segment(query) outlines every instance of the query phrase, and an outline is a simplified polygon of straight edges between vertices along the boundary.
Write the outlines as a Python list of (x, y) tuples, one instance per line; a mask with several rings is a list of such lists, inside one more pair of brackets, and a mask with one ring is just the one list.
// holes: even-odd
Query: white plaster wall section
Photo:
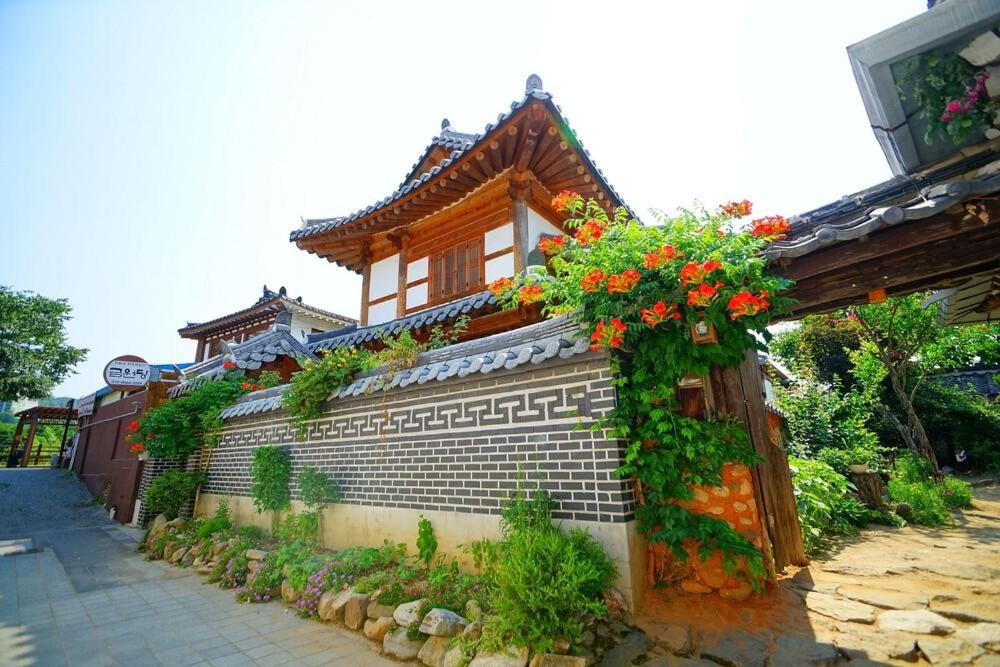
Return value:
[[(396, 292), (398, 283), (398, 270), (399, 258), (398, 254), (371, 264), (371, 269), (369, 289), (369, 300), (372, 301)], [(371, 311), (368, 316), (371, 318)]]
[(427, 282), (408, 288), (406, 294), (406, 306), (408, 309), (426, 304), (428, 300), (428, 285)]
[[(406, 301), (405, 305), (407, 309), (427, 304), (428, 298), (428, 285), (427, 282), (408, 288), (406, 292)], [(429, 261), (427, 256), (409, 263), (407, 266), (407, 282), (410, 283), (427, 278)]]
[(484, 253), (487, 255), (513, 246), (513, 223), (506, 223), (506, 224), (486, 232), (484, 240)]
[(428, 257), (424, 257), (407, 264), (407, 282), (412, 282), (423, 279), (428, 277)]
[(512, 277), (514, 274), (514, 260), (513, 253), (506, 253), (485, 262), (485, 281), (489, 283), (500, 278), (507, 277)]
[(396, 318), (396, 309), (397, 299), (393, 298), (383, 302), (369, 306), (368, 317), (368, 325), (373, 325), (383, 323), (392, 320)]
[(528, 207), (528, 247), (527, 252), (530, 252), (536, 248), (542, 235), (552, 235), (561, 236), (565, 233), (534, 210)]

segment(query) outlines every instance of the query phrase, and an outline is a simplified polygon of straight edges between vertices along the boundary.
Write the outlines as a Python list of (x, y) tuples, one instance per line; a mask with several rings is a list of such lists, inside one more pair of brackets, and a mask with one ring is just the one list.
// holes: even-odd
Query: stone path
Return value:
[(956, 526), (941, 528), (906, 527), (902, 529), (875, 527), (841, 541), (826, 555), (815, 558), (808, 568), (792, 569), (776, 589), (736, 607), (716, 599), (671, 591), (652, 595), (637, 623), (645, 630), (666, 664), (701, 664), (677, 658), (672, 654), (696, 655), (731, 665), (1000, 665), (1000, 486), (977, 487), (974, 508), (956, 514)]
[(0, 557), (0, 665), (15, 667), (30, 665), (280, 665), (284, 664), (373, 666), (395, 664), (377, 654), (377, 646), (358, 635), (333, 626), (301, 619), (279, 604), (237, 605), (231, 592), (207, 585), (192, 571), (145, 560), (134, 550), (141, 533), (109, 521), (101, 509), (86, 505), (89, 498), (76, 480), (53, 470), (0, 470), (0, 554), (5, 542), (19, 547)]

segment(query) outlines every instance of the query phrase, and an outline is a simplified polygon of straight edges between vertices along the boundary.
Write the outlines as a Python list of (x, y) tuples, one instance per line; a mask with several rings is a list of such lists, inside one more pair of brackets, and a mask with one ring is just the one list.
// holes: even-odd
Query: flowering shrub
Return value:
[[(618, 474), (635, 479), (641, 503), (636, 514), (650, 540), (668, 544), (677, 558), (686, 558), (686, 550), (695, 545), (702, 560), (717, 549), (722, 551), (727, 569), (735, 571), (738, 556), (746, 559), (753, 580), (763, 575), (762, 554), (730, 525), (711, 516), (693, 515), (675, 503), (692, 498), (691, 485), (714, 486), (720, 484), (723, 463), (753, 464), (758, 460), (744, 430), (724, 417), (706, 422), (680, 415), (674, 387), (684, 376), (705, 376), (712, 366), (738, 366), (747, 350), (760, 346), (753, 333), (763, 334), (774, 313), (787, 308), (789, 300), (778, 295), (790, 282), (766, 272), (761, 248), (788, 231), (788, 223), (778, 215), (754, 220), (747, 231), (735, 231), (734, 218), (750, 215), (753, 206), (747, 201), (723, 205), (715, 212), (686, 210), (673, 219), (657, 214), (658, 226), (643, 226), (620, 209), (611, 217), (596, 202), (565, 191), (552, 200), (555, 207), (568, 215), (567, 226), (576, 232), (551, 254), (550, 263), (555, 279), (538, 272), (496, 282), (491, 287), (505, 307), (519, 306), (524, 285), (538, 286), (547, 315), (572, 312), (588, 333), (592, 349), (613, 349), (612, 364), (620, 402), (605, 425), (628, 442), (625, 461)], [(691, 331), (696, 324), (714, 326), (716, 343), (694, 344)]]
[[(925, 142), (931, 144), (935, 135), (945, 132), (957, 144), (964, 141), (974, 134), (988, 129), (994, 125), (993, 120), (998, 108), (986, 92), (986, 80), (991, 76), (987, 70), (980, 70), (954, 53), (932, 53), (919, 56), (909, 62), (900, 81), (901, 96), (911, 98), (921, 108), (927, 122)], [(907, 93), (905, 85), (912, 85), (912, 92)]]

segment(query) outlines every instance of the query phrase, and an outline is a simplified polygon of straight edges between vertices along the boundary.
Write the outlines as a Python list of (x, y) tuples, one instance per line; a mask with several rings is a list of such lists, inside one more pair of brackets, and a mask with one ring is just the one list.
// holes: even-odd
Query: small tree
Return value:
[(339, 491), (335, 483), (324, 473), (316, 467), (307, 466), (300, 471), (297, 477), (298, 484), (302, 500), (310, 512), (314, 513), (316, 517), (317, 543), (322, 545), (322, 511), (326, 504), (339, 499)]
[(936, 308), (924, 308), (921, 303), (927, 294), (916, 294), (881, 302), (850, 308), (847, 313), (860, 327), (861, 346), (851, 354), (855, 377), (867, 387), (872, 387), (886, 380), (903, 413), (902, 421), (885, 405), (882, 413), (895, 424), (903, 439), (916, 453), (930, 462), (935, 475), (940, 474), (937, 459), (915, 405), (915, 396), (925, 379), (931, 374), (993, 360), (1000, 356), (1000, 327), (993, 325), (974, 325), (959, 327), (945, 327), (936, 325)]
[(8, 287), (0, 285), (0, 401), (12, 401), (22, 398), (40, 399), (48, 396), (52, 389), (67, 376), (75, 365), (85, 359), (88, 349), (71, 347), (66, 341), (65, 323), (70, 319), (71, 307), (65, 299), (51, 299), (26, 291), (15, 291)]
[(262, 446), (254, 449), (251, 467), (252, 484), (251, 493), (258, 514), (267, 511), (272, 512), (272, 530), (276, 532), (280, 519), (280, 512), (290, 507), (291, 497), (290, 484), (292, 472), (290, 454), (287, 449), (274, 446)]

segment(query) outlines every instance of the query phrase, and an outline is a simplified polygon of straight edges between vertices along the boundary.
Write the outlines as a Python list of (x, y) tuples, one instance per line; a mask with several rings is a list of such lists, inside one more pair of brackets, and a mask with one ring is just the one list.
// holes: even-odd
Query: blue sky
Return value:
[(294, 248), (287, 235), (304, 218), (345, 214), (386, 196), (398, 185), (446, 115), (459, 130), (478, 131), (522, 94), (525, 77), (536, 71), (611, 182), (637, 211), (748, 197), (759, 213), (795, 214), (891, 176), (868, 126), (846, 55), (846, 46), (925, 10), (923, 0), (670, 3), (513, 2), (497, 3), (113, 2), (4, 1), (0, 3), (0, 220), (3, 242), (0, 283), (70, 300), (75, 312), (68, 331), (74, 344), (92, 349), (88, 359), (56, 392), (78, 396), (100, 387), (103, 364), (118, 354), (137, 354), (154, 363), (191, 361), (195, 345), (176, 336), (177, 327), (247, 307), (266, 285), (284, 286), (310, 303), (356, 317), (361, 283), (356, 276)]

